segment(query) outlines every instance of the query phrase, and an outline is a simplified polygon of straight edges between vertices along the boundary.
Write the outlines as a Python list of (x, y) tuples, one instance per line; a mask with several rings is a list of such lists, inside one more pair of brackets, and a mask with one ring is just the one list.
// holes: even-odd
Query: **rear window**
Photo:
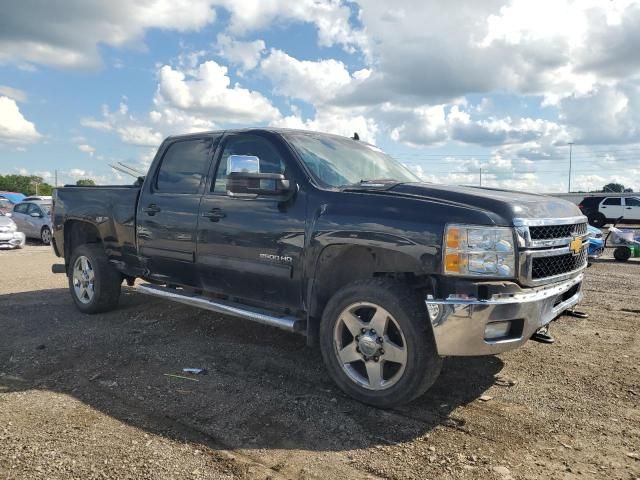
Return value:
[(209, 161), (209, 153), (212, 141), (210, 137), (189, 140), (177, 141), (169, 146), (162, 159), (156, 180), (156, 188), (159, 192), (176, 193), (197, 193), (208, 169)]

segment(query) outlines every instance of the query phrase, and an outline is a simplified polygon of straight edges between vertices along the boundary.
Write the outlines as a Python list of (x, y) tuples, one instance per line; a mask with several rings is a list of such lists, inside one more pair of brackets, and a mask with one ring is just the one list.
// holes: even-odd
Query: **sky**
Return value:
[(622, 0), (396, 0), (392, 2), (364, 0), (58, 0), (0, 0), (0, 173), (37, 174), (53, 185), (57, 170), (58, 184), (73, 183), (79, 178), (92, 178), (101, 183), (128, 183), (132, 180), (108, 166), (119, 161), (145, 172), (163, 138), (173, 134), (216, 129), (265, 125), (316, 130), (351, 136), (356, 131), (362, 139), (373, 142), (428, 181), (546, 192), (567, 192), (569, 185), (569, 156), (571, 147), (571, 190), (593, 190), (615, 181), (640, 192), (640, 1)]

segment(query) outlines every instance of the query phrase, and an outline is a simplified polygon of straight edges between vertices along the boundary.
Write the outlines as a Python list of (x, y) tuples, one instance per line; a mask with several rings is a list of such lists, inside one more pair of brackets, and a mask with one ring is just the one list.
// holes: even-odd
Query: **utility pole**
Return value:
[(58, 173), (56, 168), (55, 170), (55, 186), (57, 189), (58, 185)]
[(570, 146), (569, 157), (569, 166), (568, 187), (568, 193), (571, 193), (571, 185), (572, 165), (572, 147), (574, 143), (575, 142), (568, 142), (569, 148)]
[(482, 187), (482, 167), (480, 167), (479, 170), (479, 186)]

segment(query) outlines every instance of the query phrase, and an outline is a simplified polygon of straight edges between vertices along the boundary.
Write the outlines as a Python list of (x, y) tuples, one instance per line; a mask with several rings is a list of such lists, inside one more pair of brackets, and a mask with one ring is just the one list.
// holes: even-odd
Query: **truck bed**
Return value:
[[(115, 263), (123, 262), (131, 266), (138, 265), (135, 230), (135, 220), (137, 203), (140, 192), (140, 187), (136, 185), (117, 185), (115, 186), (67, 186), (55, 189), (53, 199), (53, 245), (57, 256), (64, 256), (67, 262), (69, 256), (65, 254), (65, 242), (73, 241), (68, 235), (64, 235), (64, 231), (89, 232), (92, 227), (98, 232), (104, 243), (105, 249), (110, 260)], [(71, 223), (80, 224), (85, 228), (77, 229), (68, 229)]]

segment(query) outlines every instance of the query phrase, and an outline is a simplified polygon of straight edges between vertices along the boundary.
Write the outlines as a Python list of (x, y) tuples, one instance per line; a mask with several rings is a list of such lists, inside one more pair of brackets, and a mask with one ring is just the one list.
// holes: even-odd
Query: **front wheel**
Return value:
[(121, 290), (122, 276), (109, 262), (102, 246), (95, 244), (84, 244), (75, 249), (71, 257), (68, 274), (69, 288), (73, 299), (78, 309), (84, 313), (96, 313), (111, 310), (117, 306)]
[(388, 279), (370, 279), (355, 282), (343, 288), (331, 298), (324, 312), (320, 329), (320, 341), (322, 354), (330, 376), (343, 391), (357, 400), (375, 406), (384, 408), (406, 403), (423, 394), (436, 380), (440, 372), (442, 360), (437, 353), (424, 302), (406, 286)]

